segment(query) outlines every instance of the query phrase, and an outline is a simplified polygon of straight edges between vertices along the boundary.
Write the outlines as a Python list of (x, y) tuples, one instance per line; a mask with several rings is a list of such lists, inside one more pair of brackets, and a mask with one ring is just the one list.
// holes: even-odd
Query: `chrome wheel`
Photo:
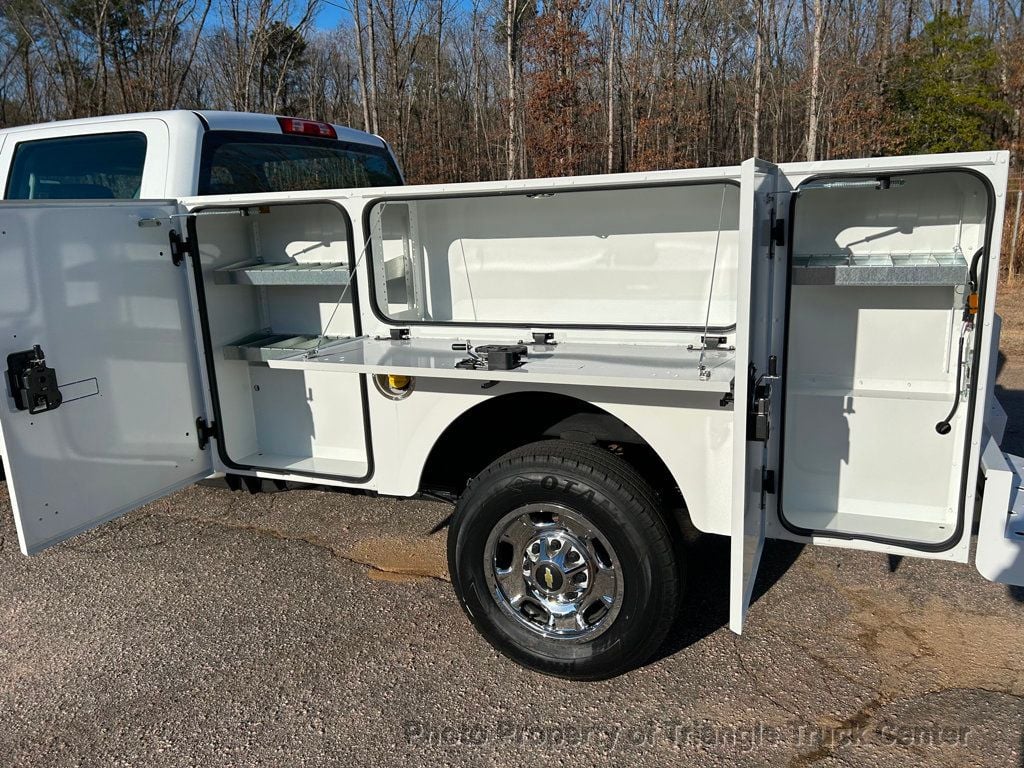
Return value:
[(582, 515), (563, 505), (537, 503), (519, 507), (503, 517), (490, 533), (485, 550), (484, 571), (490, 593), (501, 609), (530, 630), (544, 637), (569, 640), (591, 640), (611, 626), (622, 604), (623, 585), (618, 560), (607, 539)]

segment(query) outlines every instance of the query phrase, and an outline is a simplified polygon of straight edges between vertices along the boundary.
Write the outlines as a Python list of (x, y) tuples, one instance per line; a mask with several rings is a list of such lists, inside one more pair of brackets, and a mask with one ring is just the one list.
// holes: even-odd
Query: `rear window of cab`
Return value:
[(198, 195), (211, 195), (392, 186), (403, 184), (398, 169), (386, 148), (336, 140), (311, 137), (224, 131), (209, 131), (204, 137), (198, 188)]

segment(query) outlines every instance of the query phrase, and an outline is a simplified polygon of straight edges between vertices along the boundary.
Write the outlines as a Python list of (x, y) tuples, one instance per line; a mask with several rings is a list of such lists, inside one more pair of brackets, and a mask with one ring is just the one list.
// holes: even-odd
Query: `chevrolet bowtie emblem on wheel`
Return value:
[(546, 567), (544, 571), (544, 579), (548, 589), (553, 589), (554, 584), (554, 580), (553, 573), (550, 567)]

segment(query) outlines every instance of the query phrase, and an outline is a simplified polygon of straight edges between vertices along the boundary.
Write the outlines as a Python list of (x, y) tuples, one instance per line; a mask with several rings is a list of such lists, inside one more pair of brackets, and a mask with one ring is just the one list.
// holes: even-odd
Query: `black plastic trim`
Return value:
[[(779, 438), (777, 518), (786, 530), (799, 536), (814, 536), (852, 541), (863, 541), (895, 546), (925, 552), (942, 552), (953, 548), (961, 541), (965, 530), (965, 503), (977, 393), (981, 373), (979, 368), (982, 332), (976, 331), (974, 335), (973, 366), (968, 405), (967, 440), (963, 455), (956, 527), (950, 538), (933, 544), (878, 536), (853, 534), (806, 528), (796, 525), (785, 518), (783, 503), (784, 498), (785, 416), (788, 377), (784, 375), (782, 381)], [(995, 193), (990, 181), (982, 174), (970, 168), (952, 167), (886, 174), (900, 177), (956, 173), (970, 175), (981, 181), (987, 191), (988, 201), (982, 275), (978, 284), (979, 302), (977, 318), (983, 322), (986, 304), (988, 274), (995, 209)], [(789, 233), (787, 251), (784, 346), (785, 360), (789, 360), (790, 313), (792, 278), (792, 252), (794, 241), (796, 204), (799, 196), (798, 186), (791, 196), (789, 207)], [(861, 178), (874, 178), (883, 174), (879, 171), (874, 172), (821, 174), (803, 179), (802, 185), (818, 179)]]
[[(375, 467), (369, 411), (367, 380), (366, 374), (359, 374), (363, 419), (363, 428), (367, 457), (367, 471), (363, 476), (353, 477), (323, 473), (290, 471), (277, 467), (269, 467), (241, 464), (233, 460), (228, 453), (224, 433), (224, 421), (222, 417), (209, 319), (206, 304), (206, 295), (199, 252), (196, 216), (192, 215), (187, 218), (188, 239), (190, 244), (190, 262), (193, 270), (202, 336), (204, 358), (206, 365), (213, 413), (212, 426), (214, 430), (218, 455), (222, 463), (231, 469), (243, 471), (259, 471), (356, 483), (366, 482), (373, 477)], [(362, 334), (359, 306), (358, 287), (355, 272), (355, 256), (352, 221), (344, 207), (329, 199), (313, 199), (309, 200), (273, 202), (260, 205), (280, 206), (318, 204), (329, 204), (340, 211), (346, 222), (349, 266), (351, 274), (350, 292), (356, 337)], [(193, 213), (205, 210), (234, 210), (245, 206), (219, 205), (196, 208)]]
[(367, 241), (366, 248), (369, 282), (369, 287), (367, 299), (372, 312), (379, 321), (388, 325), (485, 328), (508, 328), (527, 329), (535, 327), (595, 330), (690, 332), (702, 332), (706, 330), (709, 334), (732, 333), (736, 328), (736, 322), (726, 326), (693, 326), (554, 323), (548, 321), (536, 322), (465, 322), (426, 320), (399, 320), (386, 316), (377, 305), (374, 270), (372, 266), (373, 255), (370, 243), (370, 217), (372, 209), (382, 202), (477, 198), (482, 197), (519, 197), (534, 194), (548, 194), (595, 191), (616, 191), (662, 187), (677, 187), (731, 185), (741, 189), (741, 182), (730, 179), (688, 182), (672, 181), (643, 184), (636, 183), (594, 187), (552, 187), (541, 190), (505, 190), (450, 194), (419, 195), (409, 194), (372, 198), (365, 203), (363, 209), (363, 230)]

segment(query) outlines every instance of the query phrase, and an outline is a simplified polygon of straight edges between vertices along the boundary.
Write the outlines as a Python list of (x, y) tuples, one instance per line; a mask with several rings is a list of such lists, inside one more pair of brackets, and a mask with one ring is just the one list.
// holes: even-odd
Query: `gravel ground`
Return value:
[[(972, 567), (778, 543), (768, 545), (746, 635), (738, 638), (726, 630), (728, 541), (706, 536), (693, 551), (688, 603), (667, 645), (653, 663), (609, 682), (576, 684), (528, 673), (498, 655), (473, 632), (451, 593), (444, 562), (444, 533), (429, 533), (451, 511), (444, 503), (376, 498), (310, 489), (255, 496), (197, 485), (32, 559), (19, 554), (5, 491), (0, 494), (0, 713), (0, 764), (7, 766), (231, 766), (571, 764), (575, 765), (1022, 766), (1024, 714), (1024, 592), (985, 582)], [(1004, 291), (1000, 302), (1007, 321), (999, 392), (1012, 421), (1005, 448), (1024, 453), (1024, 291)]]

